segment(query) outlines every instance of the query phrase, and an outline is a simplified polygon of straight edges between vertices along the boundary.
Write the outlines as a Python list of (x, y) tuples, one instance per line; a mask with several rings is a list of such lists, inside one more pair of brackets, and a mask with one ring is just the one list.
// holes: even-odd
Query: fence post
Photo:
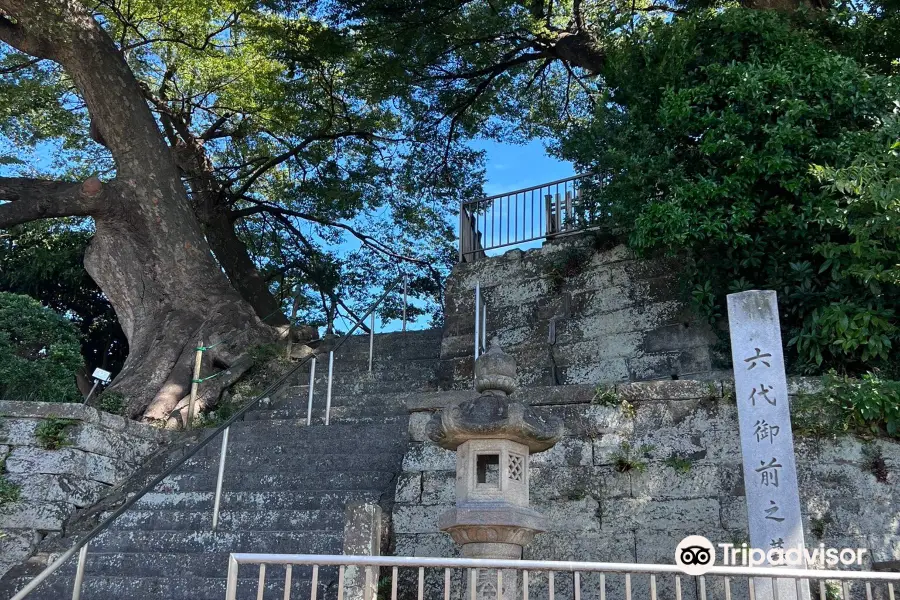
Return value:
[(407, 313), (408, 291), (408, 280), (406, 275), (404, 275), (403, 305), (402, 320), (402, 331), (405, 332), (407, 323)]
[(202, 362), (203, 346), (202, 338), (198, 343), (196, 351), (190, 393), (186, 429), (192, 429), (195, 415), (195, 409)]
[(230, 427), (224, 430), (223, 435), (220, 452), (220, 462), (219, 462), (212, 520), (212, 531), (216, 532), (218, 523), (219, 517), (225, 465), (227, 455)]
[(476, 361), (478, 360), (480, 353), (480, 324), (481, 320), (480, 299), (480, 282), (476, 281), (475, 298), (475, 343), (474, 356)]
[(375, 317), (374, 310), (370, 316), (370, 323), (369, 346), (369, 361), (368, 370), (370, 374), (372, 372), (373, 362), (374, 339)]
[(83, 583), (88, 548), (88, 544), (85, 544), (80, 550), (76, 569), (76, 573), (73, 586), (72, 600), (80, 600)]
[(487, 338), (486, 334), (487, 326), (487, 310), (486, 303), (483, 303), (483, 316), (481, 330), (482, 328), (482, 339), (481, 337), (482, 345), (482, 349), (485, 350), (487, 349)]
[(329, 362), (327, 388), (326, 401), (325, 425), (330, 425), (330, 413), (332, 390), (333, 367), (334, 361), (334, 351), (329, 351)]
[(311, 425), (311, 421), (313, 402), (314, 389), (315, 377), (316, 357), (312, 356), (311, 363), (309, 385), (308, 399), (307, 426)]

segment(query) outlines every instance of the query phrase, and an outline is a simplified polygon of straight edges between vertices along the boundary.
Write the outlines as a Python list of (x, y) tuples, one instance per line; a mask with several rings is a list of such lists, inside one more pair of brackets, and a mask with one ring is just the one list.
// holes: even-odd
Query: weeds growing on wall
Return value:
[(840, 376), (832, 372), (823, 377), (823, 390), (815, 394), (797, 396), (792, 405), (792, 421), (795, 432), (799, 435), (822, 438), (847, 433), (851, 433), (867, 437), (882, 436), (900, 438), (900, 382), (883, 379), (873, 373), (869, 373), (858, 379)]
[(78, 422), (74, 420), (54, 417), (49, 417), (41, 422), (35, 430), (35, 435), (41, 447), (48, 450), (56, 450), (70, 444), (66, 430), (70, 427)]
[(648, 467), (647, 463), (644, 459), (654, 448), (648, 445), (643, 445), (636, 449), (627, 441), (621, 442), (619, 450), (612, 454), (613, 463), (615, 470), (621, 473), (635, 472), (640, 473), (644, 473)]
[(600, 385), (595, 388), (595, 392), (590, 403), (610, 408), (619, 408), (622, 414), (625, 418), (632, 419), (636, 416), (636, 409), (632, 403), (625, 399), (619, 399), (618, 395), (613, 387), (604, 385)]
[(677, 473), (681, 474), (685, 474), (689, 473), (692, 467), (692, 460), (673, 454), (664, 461), (666, 465)]
[(20, 486), (11, 482), (5, 477), (6, 473), (5, 458), (0, 460), (0, 508), (19, 501), (20, 497)]
[(593, 248), (574, 245), (559, 251), (552, 261), (548, 265), (545, 273), (549, 282), (549, 290), (553, 293), (559, 293), (565, 283), (570, 279), (582, 273), (586, 268), (594, 253)]

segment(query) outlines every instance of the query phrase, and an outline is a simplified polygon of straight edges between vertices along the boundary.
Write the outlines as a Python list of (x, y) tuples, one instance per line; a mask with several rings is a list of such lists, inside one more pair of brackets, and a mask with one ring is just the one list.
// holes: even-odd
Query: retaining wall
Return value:
[[(102, 493), (126, 479), (166, 442), (168, 433), (152, 427), (77, 404), (0, 401), (0, 461), (4, 466), (5, 473), (0, 474), (9, 484), (18, 488), (18, 501), (0, 504), (0, 578), (12, 566), (31, 556), (42, 538), (62, 532), (67, 520), (79, 509), (91, 506), (99, 499)], [(46, 449), (36, 434), (40, 424), (50, 418), (70, 420), (63, 431), (64, 444), (58, 449)]]

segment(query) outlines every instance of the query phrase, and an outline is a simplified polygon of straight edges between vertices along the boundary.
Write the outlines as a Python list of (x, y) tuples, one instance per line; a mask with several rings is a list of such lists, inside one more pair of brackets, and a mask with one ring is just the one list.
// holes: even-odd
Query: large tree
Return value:
[(897, 268), (898, 219), (897, 126), (900, 7), (892, 0), (856, 3), (851, 0), (661, 0), (532, 0), (346, 0), (334, 4), (333, 19), (355, 21), (363, 34), (383, 48), (378, 60), (401, 69), (439, 111), (437, 119), (450, 139), (480, 131), (490, 135), (550, 138), (552, 152), (596, 176), (586, 181), (580, 201), (586, 221), (626, 233), (632, 248), (646, 255), (665, 253), (682, 258), (685, 295), (712, 321), (722, 321), (726, 293), (756, 287), (778, 290), (794, 368), (808, 372), (832, 367), (855, 373), (875, 368), (896, 369), (889, 357), (900, 340), (900, 275)]
[[(77, 2), (0, 2), (0, 40), (8, 44), (0, 68), (0, 130), (5, 136), (7, 164), (14, 153), (18, 172), (0, 179), (0, 228), (12, 228), (41, 218), (90, 217), (84, 265), (114, 309), (128, 342), (128, 357), (112, 388), (127, 395), (131, 415), (164, 419), (185, 395), (190, 377), (189, 365), (197, 339), (216, 344), (207, 363), (231, 372), (204, 387), (209, 401), (247, 368), (246, 349), (284, 335), (284, 308), (301, 295), (301, 313), (333, 322), (338, 311), (349, 315), (404, 265), (416, 291), (439, 301), (440, 279), (449, 264), (447, 206), (479, 191), (477, 155), (457, 144), (445, 145), (434, 129), (420, 127), (418, 114), (430, 110), (409, 91), (366, 66), (368, 49), (343, 26), (327, 26), (311, 11), (264, 2), (215, 2), (202, 0), (109, 2), (88, 5)], [(364, 292), (348, 292), (350, 282), (366, 282)], [(346, 257), (348, 237), (360, 247)]]

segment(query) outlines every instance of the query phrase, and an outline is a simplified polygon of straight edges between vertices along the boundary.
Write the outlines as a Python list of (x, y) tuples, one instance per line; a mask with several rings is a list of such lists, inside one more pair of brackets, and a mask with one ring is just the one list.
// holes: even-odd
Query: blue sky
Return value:
[[(533, 141), (525, 145), (511, 144), (504, 144), (488, 140), (472, 143), (472, 147), (486, 152), (486, 179), (484, 190), (487, 196), (508, 192), (568, 177), (576, 174), (573, 165), (548, 156), (541, 141)], [(401, 325), (400, 320), (379, 324), (378, 332), (400, 331)], [(421, 329), (427, 327), (427, 318), (423, 318), (416, 323), (410, 325), (410, 329)], [(541, 242), (533, 242), (523, 247), (534, 247)], [(501, 253), (502, 250), (490, 253)]]
[(503, 144), (491, 141), (483, 141), (471, 144), (474, 148), (486, 151), (486, 177), (485, 192), (488, 196), (511, 191), (571, 176), (576, 174), (573, 165), (548, 156), (541, 141), (533, 141), (525, 145)]

